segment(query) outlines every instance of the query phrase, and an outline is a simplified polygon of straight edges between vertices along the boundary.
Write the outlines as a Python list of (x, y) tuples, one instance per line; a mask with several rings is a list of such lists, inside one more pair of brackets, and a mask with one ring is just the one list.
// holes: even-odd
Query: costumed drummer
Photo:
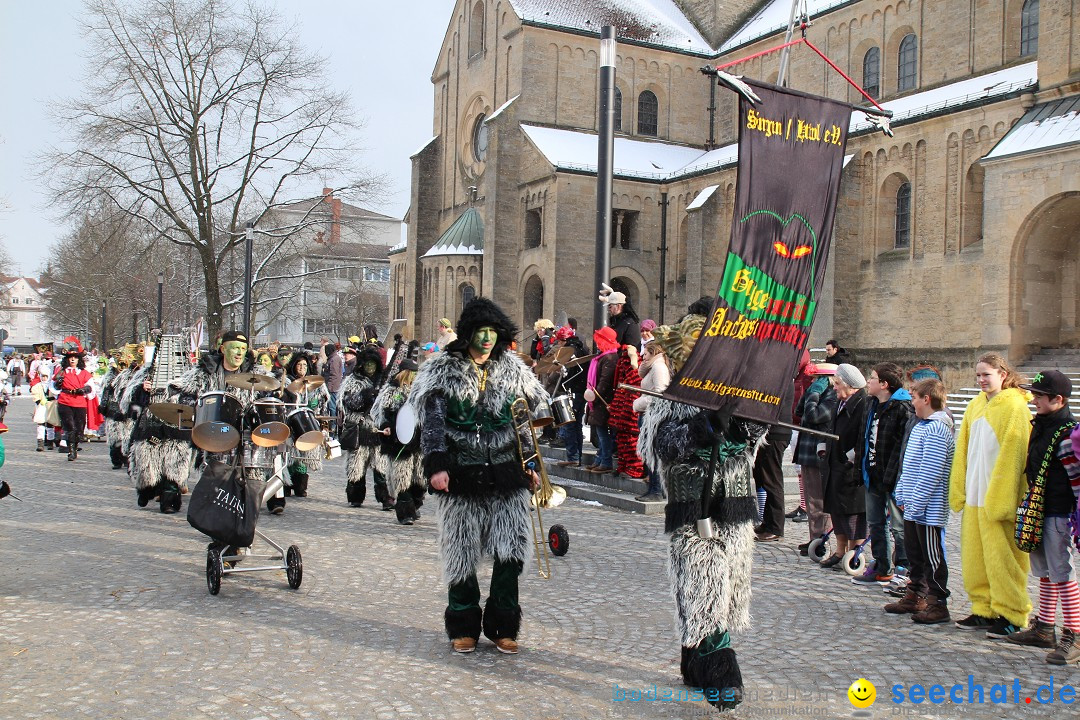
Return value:
[[(281, 395), (284, 402), (290, 411), (295, 408), (305, 408), (310, 410), (316, 415), (326, 416), (330, 398), (325, 384), (309, 386), (297, 382), (313, 375), (314, 355), (301, 350), (291, 355), (285, 370), (284, 385)], [(284, 494), (299, 497), (307, 497), (310, 473), (319, 471), (325, 454), (324, 446), (320, 444), (313, 449), (305, 451), (294, 450), (293, 459), (288, 467), (289, 475), (289, 482), (285, 487)], [(293, 386), (297, 391), (288, 390)]]
[(371, 414), (381, 434), (376, 467), (386, 478), (388, 494), (393, 500), (398, 522), (403, 525), (411, 525), (420, 518), (419, 508), (423, 505), (423, 497), (426, 492), (426, 479), (423, 474), (419, 432), (413, 426), (413, 437), (406, 443), (402, 443), (395, 431), (402, 407), (408, 402), (412, 384), (415, 379), (418, 366), (413, 356), (398, 358), (397, 371), (383, 386), (376, 399)]
[[(706, 700), (720, 709), (732, 708), (743, 699), (743, 683), (729, 631), (746, 629), (750, 622), (751, 569), (754, 541), (753, 526), (757, 511), (752, 478), (753, 459), (766, 427), (753, 423), (727, 418), (724, 414), (658, 398), (649, 405), (641, 420), (638, 449), (649, 468), (657, 468), (666, 487), (665, 532), (670, 535), (668, 561), (682, 651), (681, 672), (686, 685), (704, 690)], [(693, 312), (709, 313), (696, 302), (688, 315), (677, 325), (657, 328), (654, 335), (664, 348), (676, 373), (686, 361), (706, 318)], [(702, 514), (702, 497), (714, 442), (718, 447), (717, 463), (711, 480), (712, 490), (707, 516), (711, 519), (713, 537), (701, 537), (696, 525)]]
[[(439, 547), (449, 599), (445, 614), (445, 626), (455, 652), (472, 653), (481, 631), (504, 653), (515, 654), (522, 613), (518, 597), (518, 577), (533, 548), (529, 511), (530, 493), (541, 483), (536, 474), (524, 470), (512, 413), (512, 403), (521, 396), (533, 407), (549, 401), (535, 376), (509, 348), (518, 329), (499, 307), (486, 298), (476, 298), (466, 305), (457, 324), (458, 338), (422, 365), (413, 384), (410, 402), (420, 413), (421, 443), (425, 475), (436, 498)], [(494, 559), (489, 597), (483, 611), (476, 572), (483, 555)]]

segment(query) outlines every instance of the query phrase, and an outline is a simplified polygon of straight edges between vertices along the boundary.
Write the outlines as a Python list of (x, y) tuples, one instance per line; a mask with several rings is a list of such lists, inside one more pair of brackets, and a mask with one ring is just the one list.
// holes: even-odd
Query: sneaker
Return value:
[(895, 577), (891, 574), (878, 574), (875, 568), (868, 568), (863, 574), (853, 577), (851, 581), (855, 584), (869, 585), (875, 583), (881, 585), (886, 585)]
[(1005, 638), (1008, 642), (1019, 645), (1052, 649), (1057, 647), (1056, 627), (1052, 624), (1044, 622), (1036, 618), (1028, 629), (1011, 634)]
[(800, 508), (795, 511), (794, 516), (790, 518), (793, 522), (800, 523), (808, 522), (808, 517), (806, 512)]
[(580, 461), (570, 460), (556, 462), (556, 466), (565, 468), (570, 467), (581, 467)]
[(636, 496), (635, 500), (639, 502), (664, 502), (664, 496), (659, 493), (647, 493), (640, 496)]
[(894, 570), (894, 576), (888, 585), (883, 588), (884, 593), (897, 597), (903, 597), (906, 592), (909, 581), (907, 576), (899, 574), (897, 570)]
[(756, 542), (773, 542), (781, 540), (782, 536), (769, 532), (760, 532), (756, 534), (754, 538)]
[(797, 551), (800, 556), (807, 557), (809, 554), (809, 543), (804, 543), (797, 546)]
[(986, 637), (993, 640), (1004, 639), (1013, 634), (1019, 632), (1024, 629), (1015, 625), (1003, 617), (998, 617), (986, 631)]
[(605, 474), (613, 472), (613, 468), (606, 466), (597, 466), (590, 469), (590, 472), (597, 474)]
[(1055, 648), (1052, 652), (1048, 653), (1045, 659), (1046, 663), (1056, 665), (1066, 665), (1076, 663), (1080, 660), (1080, 647), (1077, 643), (1076, 633), (1068, 628), (1063, 628), (1062, 635)]
[(519, 648), (515, 640), (508, 638), (500, 638), (495, 640), (496, 646), (500, 653), (509, 654), (518, 654)]
[(454, 652), (464, 654), (473, 652), (476, 648), (476, 639), (469, 637), (465, 637), (461, 638), (452, 639), (452, 648)]
[(925, 609), (912, 615), (913, 622), (920, 624), (941, 624), (949, 621), (951, 618), (946, 603), (928, 603)]
[(975, 614), (972, 614), (962, 620), (956, 622), (955, 626), (960, 629), (973, 631), (986, 630), (993, 626), (995, 621), (993, 619)]
[(891, 614), (915, 614), (923, 611), (927, 608), (926, 599), (920, 596), (913, 590), (909, 590), (902, 599), (896, 602), (890, 603), (884, 606), (884, 612)]
[(805, 511), (802, 507), (798, 507), (793, 510), (785, 515), (785, 519), (793, 520), (801, 514), (801, 515), (805, 516)]

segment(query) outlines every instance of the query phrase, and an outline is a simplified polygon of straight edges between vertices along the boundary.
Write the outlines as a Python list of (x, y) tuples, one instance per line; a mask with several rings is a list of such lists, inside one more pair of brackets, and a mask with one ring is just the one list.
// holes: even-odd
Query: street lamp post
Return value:
[(104, 351), (109, 347), (106, 330), (106, 301), (102, 299), (101, 306), (101, 331), (100, 336), (101, 350)]
[[(610, 262), (614, 142), (614, 99), (616, 72), (616, 43), (614, 26), (606, 25), (601, 28), (600, 59), (599, 110), (597, 193), (594, 281), (593, 295), (605, 283), (609, 282)], [(598, 299), (594, 305), (593, 324), (594, 331), (606, 325), (606, 305)]]
[(160, 271), (157, 275), (158, 294), (157, 299), (157, 327), (159, 330), (163, 329), (163, 289), (164, 275)]

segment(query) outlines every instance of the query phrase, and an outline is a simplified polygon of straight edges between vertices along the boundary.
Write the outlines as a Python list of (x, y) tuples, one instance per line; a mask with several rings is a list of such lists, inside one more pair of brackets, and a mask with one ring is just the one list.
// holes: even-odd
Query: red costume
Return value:
[(616, 449), (619, 472), (633, 478), (641, 478), (645, 476), (644, 468), (637, 451), (639, 429), (638, 424), (638, 414), (632, 410), (633, 400), (638, 396), (634, 393), (620, 388), (620, 384), (638, 387), (641, 381), (637, 371), (631, 364), (628, 353), (624, 349), (619, 351), (615, 374), (615, 387), (614, 396), (609, 406), (609, 426), (616, 429)]

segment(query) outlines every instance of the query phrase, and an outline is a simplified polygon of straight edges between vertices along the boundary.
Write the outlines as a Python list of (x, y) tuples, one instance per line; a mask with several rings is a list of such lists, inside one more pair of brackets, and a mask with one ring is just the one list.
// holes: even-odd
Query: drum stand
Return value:
[[(210, 594), (216, 596), (219, 592), (222, 578), (227, 574), (285, 570), (290, 589), (298, 589), (302, 583), (303, 571), (301, 552), (296, 545), (289, 545), (287, 550), (256, 528), (255, 536), (274, 551), (269, 554), (256, 554), (243, 551), (251, 548), (238, 549), (237, 554), (225, 555), (220, 548), (209, 547), (207, 551), (206, 572), (207, 586)], [(281, 489), (284, 483), (283, 476), (286, 465), (283, 457), (277, 457), (274, 462), (274, 473), (266, 483), (260, 502), (264, 503)], [(272, 564), (238, 565), (241, 560), (256, 561)], [(245, 471), (248, 466), (240, 465)]]

